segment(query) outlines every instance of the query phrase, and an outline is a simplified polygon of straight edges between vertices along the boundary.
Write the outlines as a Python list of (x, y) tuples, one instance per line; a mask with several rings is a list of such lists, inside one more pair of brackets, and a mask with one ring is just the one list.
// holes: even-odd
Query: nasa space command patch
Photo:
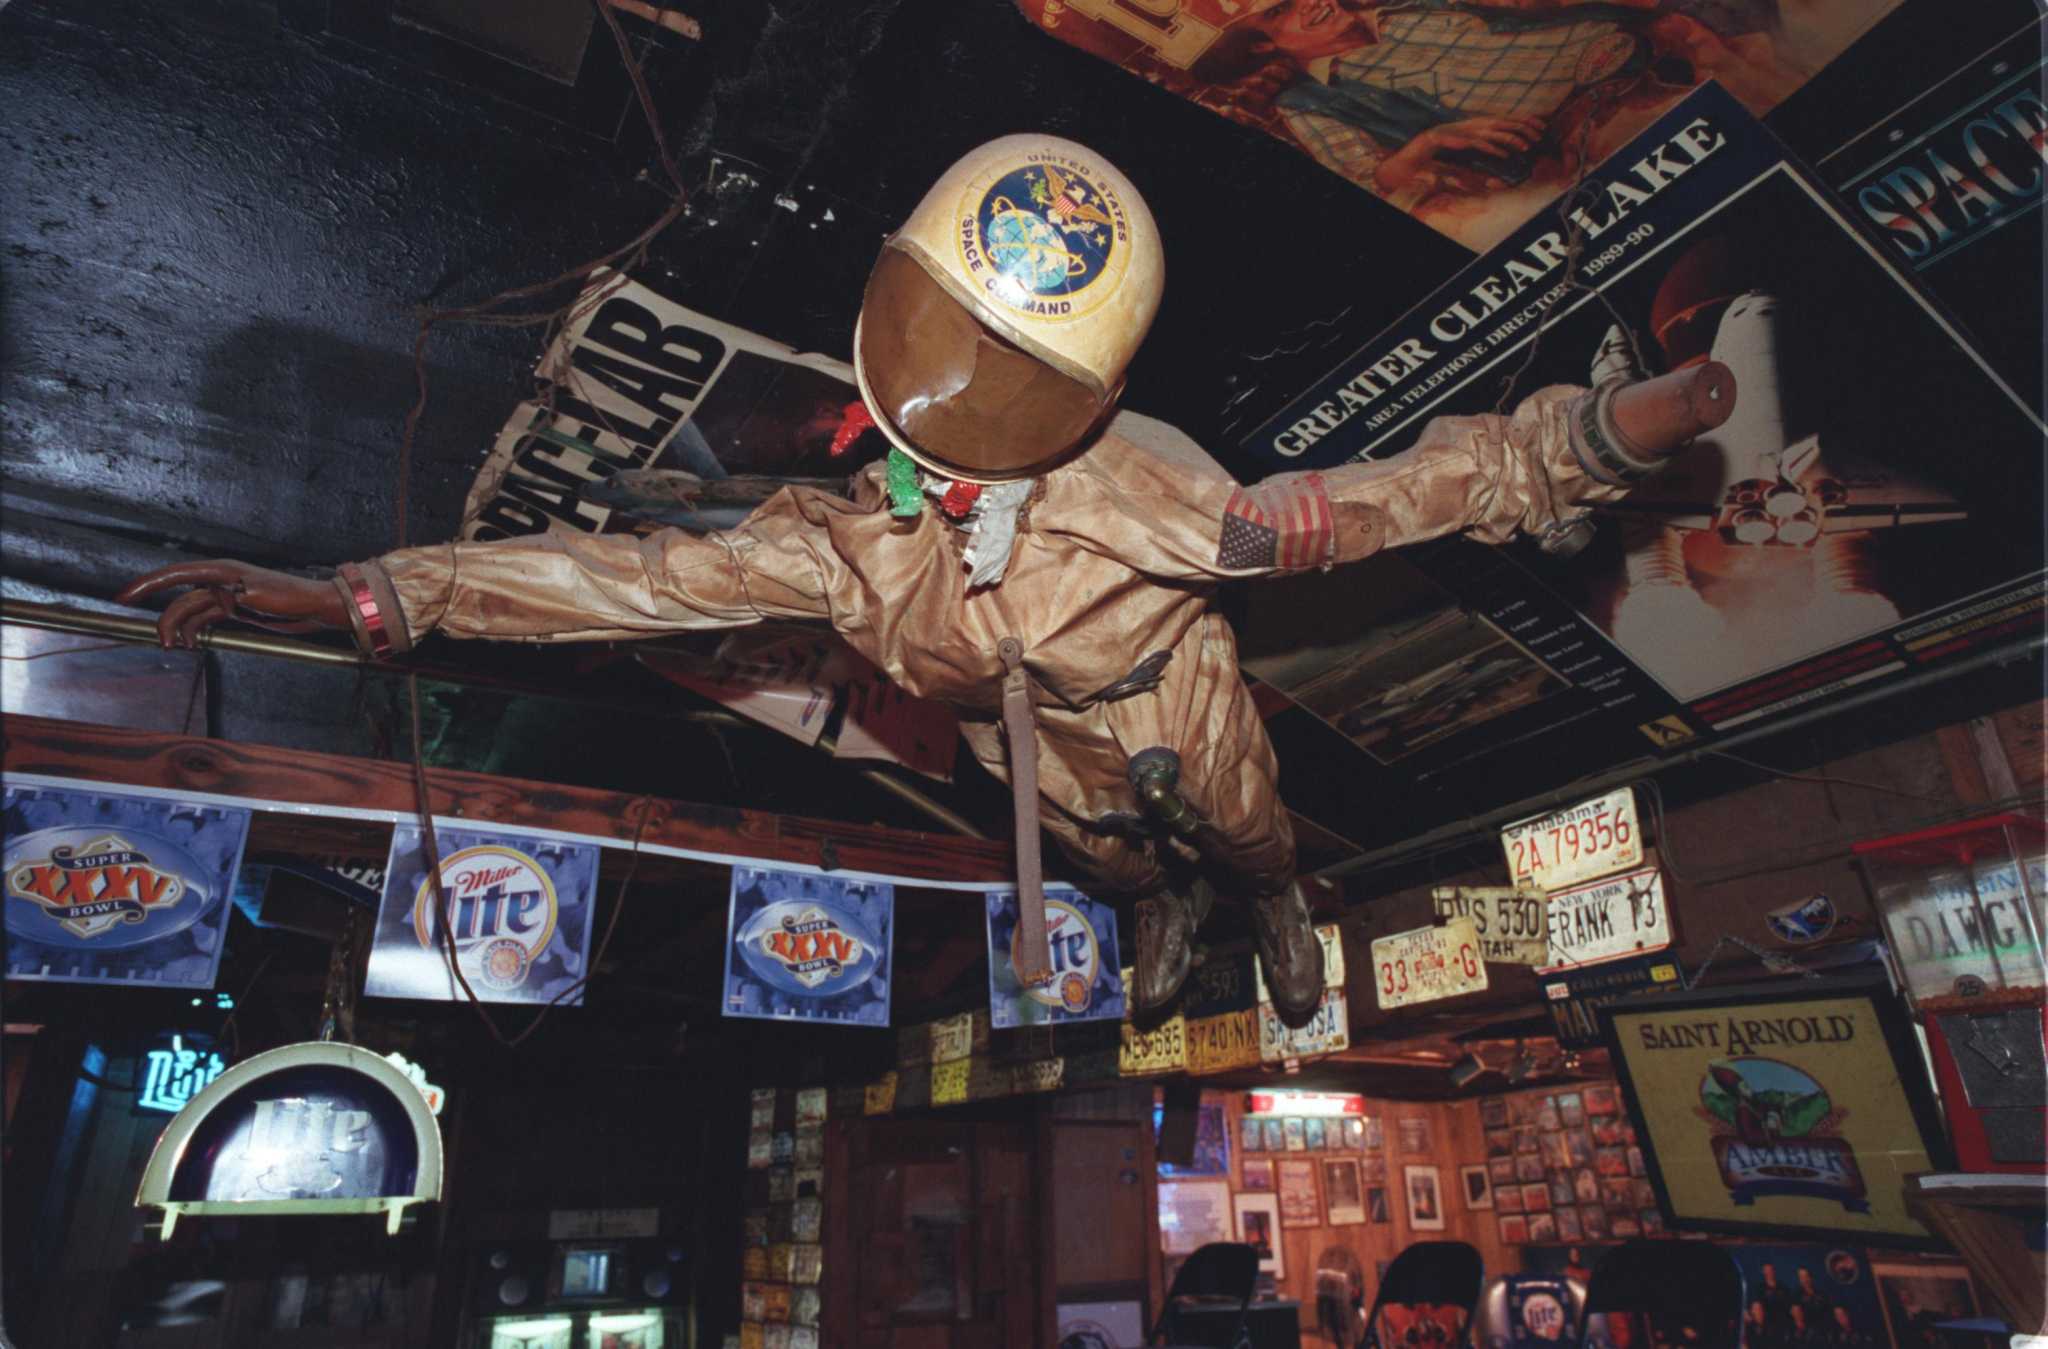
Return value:
[[(581, 1005), (587, 966), (600, 848), (511, 830), (436, 829), (443, 901), (438, 905), (418, 824), (396, 825), (364, 988), (368, 996), (460, 1001), (472, 994), (482, 1002)], [(452, 944), (462, 981), (450, 972), (446, 953)]]

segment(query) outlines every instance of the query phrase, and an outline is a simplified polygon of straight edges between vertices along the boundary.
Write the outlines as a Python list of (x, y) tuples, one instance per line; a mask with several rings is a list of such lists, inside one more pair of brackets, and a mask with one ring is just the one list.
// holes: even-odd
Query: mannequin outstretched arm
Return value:
[(164, 646), (193, 646), (204, 629), (240, 614), (310, 626), (352, 629), (360, 646), (376, 654), (400, 654), (431, 630), (454, 636), (536, 641), (612, 640), (654, 637), (678, 631), (745, 626), (768, 619), (829, 619), (826, 515), (852, 509), (849, 502), (822, 493), (786, 490), (762, 505), (742, 527), (702, 535), (671, 529), (650, 536), (549, 534), (491, 543), (451, 543), (401, 550), (346, 569), (332, 581), (307, 579), (231, 561), (176, 564), (136, 579), (116, 598), (126, 604), (180, 586), (196, 587), (170, 604), (157, 623)]
[(1070, 508), (1045, 514), (1135, 567), (1164, 580), (1209, 580), (1281, 574), (1358, 560), (1380, 551), (1460, 532), (1494, 545), (1558, 525), (1592, 504), (1615, 500), (1699, 435), (1725, 421), (1737, 393), (1727, 367), (1711, 363), (1635, 384), (1602, 389), (1595, 405), (1586, 389), (1559, 385), (1537, 390), (1507, 415), (1445, 416), (1429, 420), (1412, 448), (1387, 459), (1281, 474), (1244, 489), (1216, 473), (1192, 474), (1184, 462), (1157, 453), (1104, 458), (1099, 469), (1074, 475)]

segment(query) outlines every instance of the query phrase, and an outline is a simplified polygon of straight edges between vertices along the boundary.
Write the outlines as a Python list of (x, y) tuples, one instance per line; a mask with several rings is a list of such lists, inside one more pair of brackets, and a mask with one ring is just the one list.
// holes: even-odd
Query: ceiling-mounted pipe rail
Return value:
[(2007, 664), (2034, 656), (2048, 645), (2048, 633), (2039, 633), (1933, 670), (1922, 671), (1876, 689), (1864, 690), (1830, 704), (1801, 712), (1780, 721), (1734, 734), (1681, 754), (1649, 762), (1640, 761), (1605, 774), (1588, 777), (1477, 816), (1439, 827), (1411, 839), (1331, 864), (1314, 873), (1318, 879), (1330, 880), (1355, 873), (1383, 870), (1429, 854), (1489, 840), (1501, 826), (1648, 779), (1666, 771), (1705, 759), (1752, 741), (1766, 738), (1992, 666)]
[[(153, 620), (0, 597), (0, 624), (109, 639), (139, 645), (160, 645)], [(358, 651), (267, 632), (233, 631), (215, 627), (200, 632), (197, 644), (213, 650), (286, 659), (320, 665), (369, 668), (394, 675), (401, 672)], [(963, 816), (912, 785), (878, 769), (856, 768), (851, 770), (871, 785), (899, 800), (947, 830), (970, 838), (987, 839), (987, 835)], [(586, 702), (558, 691), (462, 669), (421, 665), (413, 667), (426, 679)], [(663, 713), (681, 720), (726, 729), (772, 729), (722, 710), (685, 708)], [(822, 739), (818, 747), (829, 753), (834, 745)]]

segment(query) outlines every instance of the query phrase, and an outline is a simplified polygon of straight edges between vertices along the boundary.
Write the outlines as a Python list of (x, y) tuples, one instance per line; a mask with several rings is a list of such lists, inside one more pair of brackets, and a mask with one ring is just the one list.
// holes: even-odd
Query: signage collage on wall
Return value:
[(1613, 1082), (1588, 1082), (1571, 1091), (1524, 1093), (1483, 1099), (1478, 1103), (1487, 1159), (1484, 1168), (1499, 1237), (1506, 1244), (1622, 1240), (1666, 1230), (1634, 1124), (1625, 1117), (1618, 1089)]

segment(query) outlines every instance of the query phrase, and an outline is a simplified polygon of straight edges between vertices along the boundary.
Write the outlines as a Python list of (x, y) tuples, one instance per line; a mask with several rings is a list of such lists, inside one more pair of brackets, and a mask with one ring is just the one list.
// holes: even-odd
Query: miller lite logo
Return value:
[[(447, 895), (446, 920), (464, 976), (499, 992), (515, 988), (525, 982), (537, 958), (546, 950), (560, 914), (556, 889), (546, 870), (529, 855), (503, 844), (486, 844), (463, 849), (442, 861), (441, 874)], [(430, 873), (417, 889), (412, 912), (414, 934), (422, 948), (438, 952), (442, 938), (430, 920), (434, 907), (434, 883)]]
[(812, 899), (773, 902), (754, 915), (738, 933), (737, 944), (745, 963), (757, 976), (785, 992), (808, 997), (828, 997), (852, 990), (870, 979), (879, 967), (877, 938), (858, 924), (850, 912), (832, 910)]
[(96, 948), (128, 947), (157, 939), (196, 922), (206, 908), (205, 895), (184, 878), (199, 872), (198, 864), (182, 849), (159, 837), (132, 830), (113, 832), (100, 828), (63, 827), (38, 831), (19, 838), (8, 850), (5, 867), (9, 930), (28, 938)]
[[(1038, 1003), (1076, 1014), (1086, 1011), (1092, 1000), (1094, 986), (1101, 967), (1101, 953), (1092, 924), (1071, 904), (1048, 897), (1044, 904), (1052, 977), (1047, 983), (1026, 987), (1025, 994)], [(1022, 932), (1021, 922), (1011, 936), (1011, 958), (1013, 970), (1020, 964), (1017, 944)]]

